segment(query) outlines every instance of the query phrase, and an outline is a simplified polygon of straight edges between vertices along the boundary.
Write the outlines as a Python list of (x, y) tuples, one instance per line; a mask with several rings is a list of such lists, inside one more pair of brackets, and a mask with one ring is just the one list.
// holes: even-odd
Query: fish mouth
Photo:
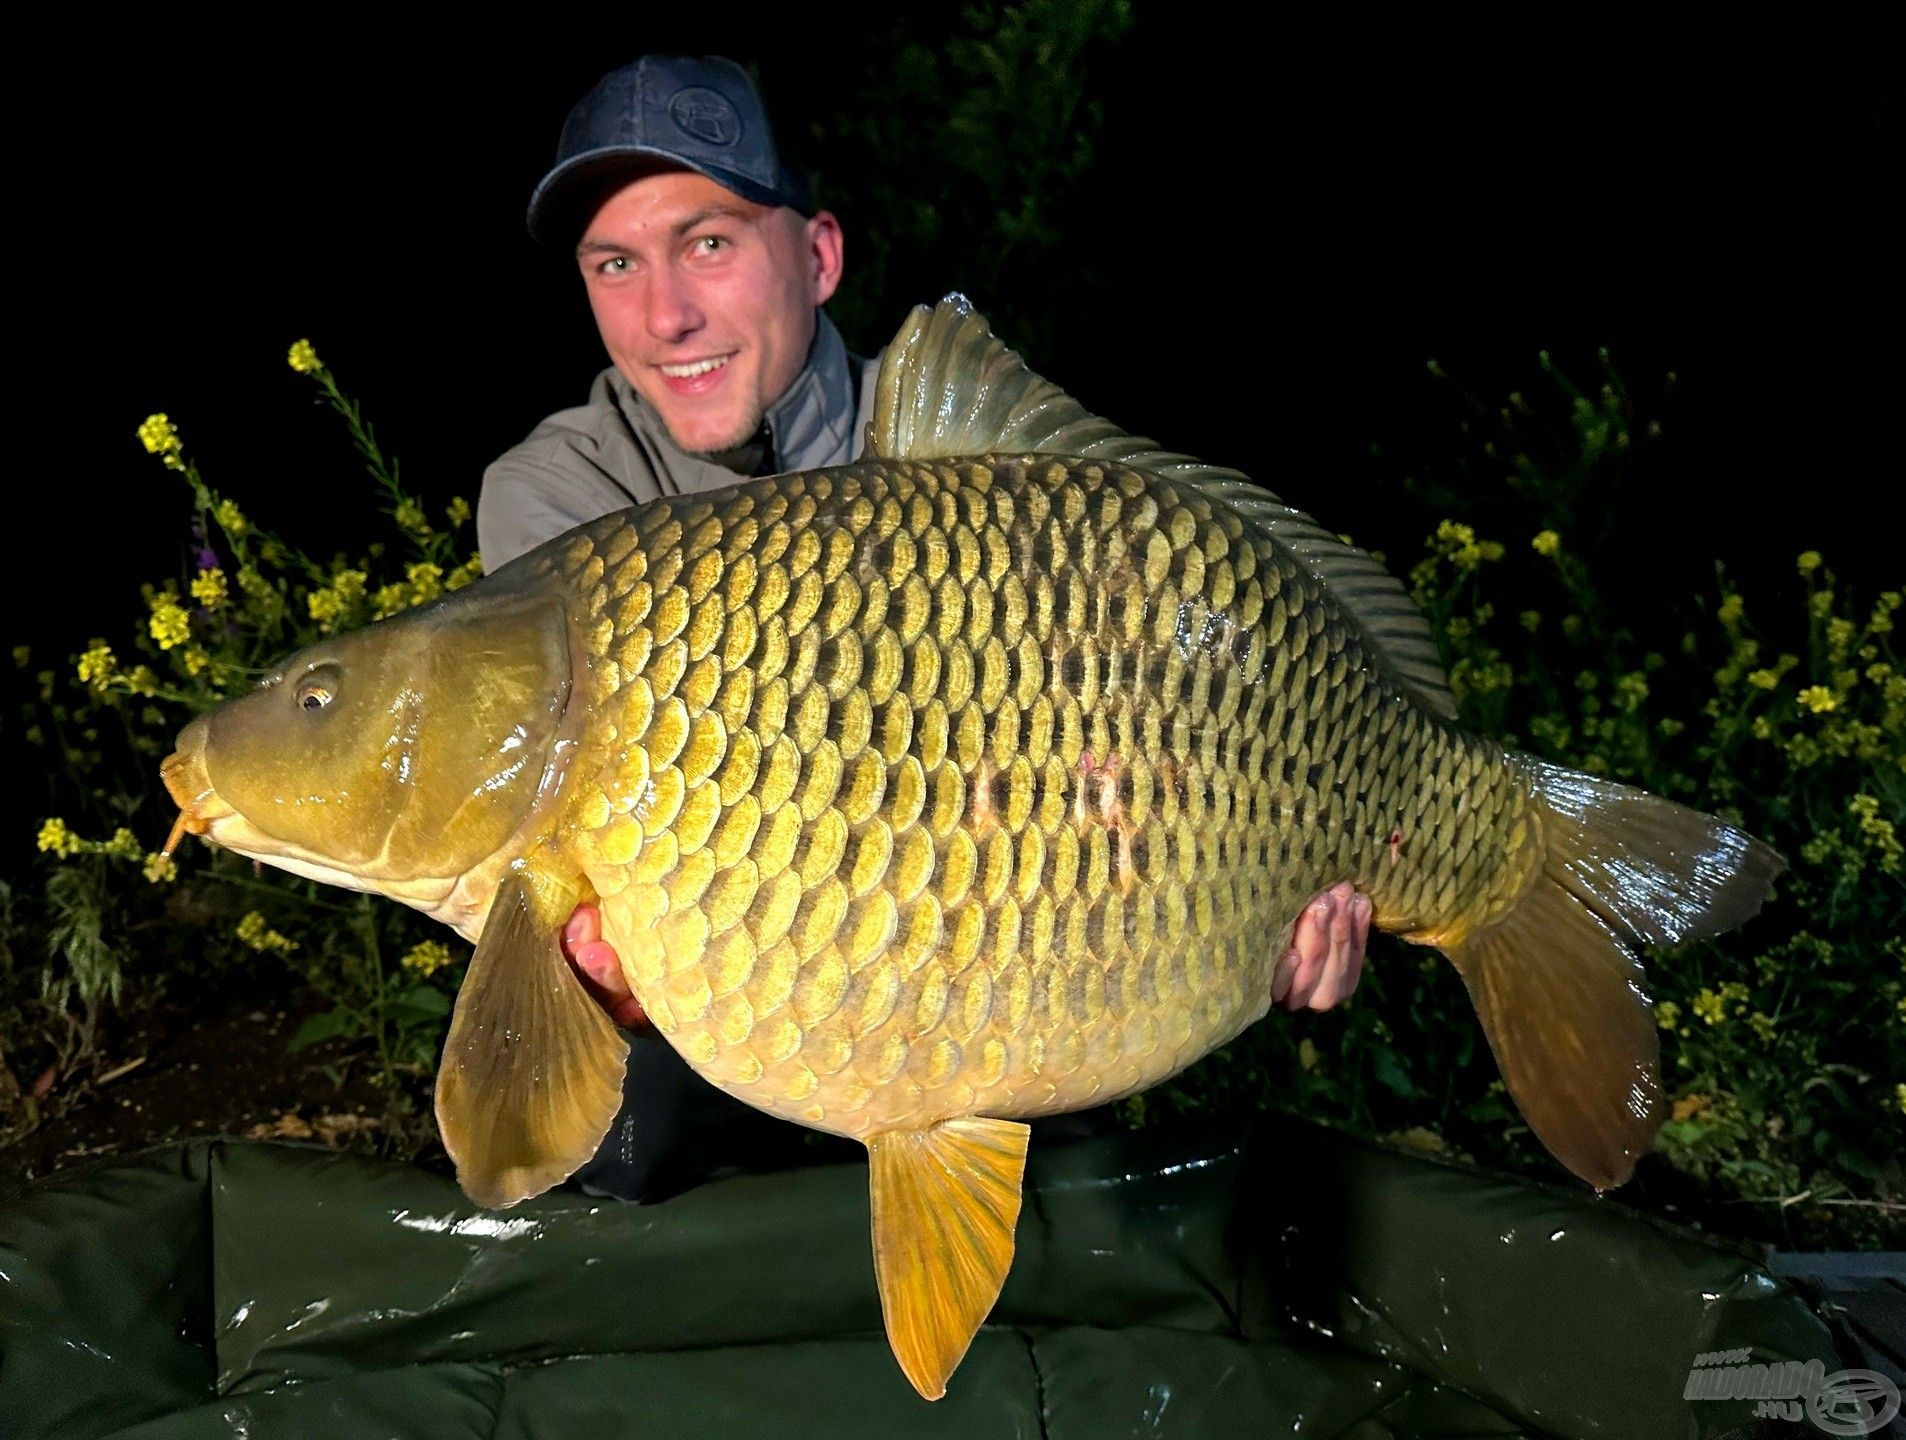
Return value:
[(180, 732), (176, 750), (160, 764), (161, 778), (173, 800), (180, 808), (180, 813), (160, 854), (171, 855), (184, 835), (208, 836), (216, 822), (234, 815), (234, 809), (217, 794), (209, 779), (205, 763), (205, 752), (209, 731), (209, 718), (200, 716)]

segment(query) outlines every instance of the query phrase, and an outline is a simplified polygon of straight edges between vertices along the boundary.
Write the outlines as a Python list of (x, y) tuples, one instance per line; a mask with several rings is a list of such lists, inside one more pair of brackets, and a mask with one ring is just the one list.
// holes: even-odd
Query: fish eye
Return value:
[(312, 680), (308, 680), (299, 686), (297, 693), (297, 702), (302, 709), (308, 712), (318, 711), (330, 704), (333, 698), (333, 691), (327, 686)]

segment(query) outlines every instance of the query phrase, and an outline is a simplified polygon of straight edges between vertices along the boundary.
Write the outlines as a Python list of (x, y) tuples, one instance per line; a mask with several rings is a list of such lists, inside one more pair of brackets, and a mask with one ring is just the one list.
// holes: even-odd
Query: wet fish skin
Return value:
[(1635, 947), (1716, 933), (1754, 914), (1782, 864), (1770, 849), (1720, 821), (1633, 789), (1516, 754), (1460, 729), (1427, 625), (1382, 566), (1238, 475), (1166, 453), (1092, 415), (1025, 368), (960, 301), (911, 316), (884, 357), (866, 461), (622, 511), (556, 539), (453, 597), (287, 659), (258, 691), (189, 725), (163, 772), (189, 830), (302, 874), (395, 896), (480, 939), (454, 1011), (437, 1084), (438, 1123), (465, 1190), (483, 1206), (509, 1206), (561, 1180), (597, 1150), (619, 1105), (625, 1046), (561, 954), (559, 934), (575, 903), (594, 897), (641, 1006), (698, 1071), (761, 1109), (868, 1144), (876, 1279), (894, 1355), (922, 1395), (937, 1399), (999, 1292), (1012, 1256), (1029, 1117), (1105, 1101), (1164, 1079), (1262, 1015), (1299, 906), (1346, 879), (1371, 896), (1375, 925), (1444, 950), (1462, 975), (1511, 1094), (1539, 1137), (1574, 1172), (1601, 1188), (1624, 1182), (1663, 1118), (1656, 1031)]
[(1194, 488), (1119, 466), (1051, 457), (981, 457), (968, 461), (873, 461), (664, 501), (587, 526), (543, 561), (590, 640), (592, 721), (568, 832), (642, 1008), (705, 1078), (776, 1115), (858, 1138), (965, 1114), (1026, 1117), (1103, 1102), (1165, 1080), (1266, 1012), (1275, 960), (1306, 899), (1345, 878), (1372, 897), (1375, 925), (1408, 933), (1488, 923), (1525, 886), (1531, 866), (1526, 794), (1502, 751), (1415, 706), (1364, 659), (1358, 638), (1305, 569)]

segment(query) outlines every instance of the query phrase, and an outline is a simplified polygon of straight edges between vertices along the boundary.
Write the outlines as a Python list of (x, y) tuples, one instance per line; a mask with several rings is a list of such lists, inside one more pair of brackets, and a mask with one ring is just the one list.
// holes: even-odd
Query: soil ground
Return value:
[[(36, 1180), (97, 1158), (197, 1136), (220, 1135), (306, 1139), (366, 1152), (417, 1159), (448, 1172), (448, 1164), (417, 1101), (371, 1084), (367, 1067), (336, 1042), (290, 1053), (286, 1045), (304, 1018), (323, 1006), (307, 991), (258, 988), (254, 992), (227, 991), (212, 1008), (156, 1006), (123, 1017), (100, 1043), (98, 1061), (87, 1074), (68, 1077), (10, 1117), (1, 1117), (0, 1154), (0, 1199)], [(15, 1074), (23, 1088), (35, 1088), (34, 1076)]]

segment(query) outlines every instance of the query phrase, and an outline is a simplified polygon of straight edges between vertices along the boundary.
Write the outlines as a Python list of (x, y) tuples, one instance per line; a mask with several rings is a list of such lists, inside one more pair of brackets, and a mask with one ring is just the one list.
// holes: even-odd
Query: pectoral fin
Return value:
[(999, 1295), (1012, 1259), (1029, 1131), (1025, 1123), (965, 1116), (921, 1130), (887, 1132), (870, 1140), (874, 1260), (885, 1325), (895, 1356), (908, 1379), (925, 1398), (937, 1399)]
[(596, 1153), (620, 1105), (627, 1046), (604, 1011), (591, 999), (560, 951), (560, 925), (540, 921), (523, 882), (513, 876), (497, 894), (457, 1000), (437, 1080), (435, 1109), (443, 1143), (457, 1166), (459, 1183), (474, 1202), (487, 1208), (506, 1208), (556, 1185)]

